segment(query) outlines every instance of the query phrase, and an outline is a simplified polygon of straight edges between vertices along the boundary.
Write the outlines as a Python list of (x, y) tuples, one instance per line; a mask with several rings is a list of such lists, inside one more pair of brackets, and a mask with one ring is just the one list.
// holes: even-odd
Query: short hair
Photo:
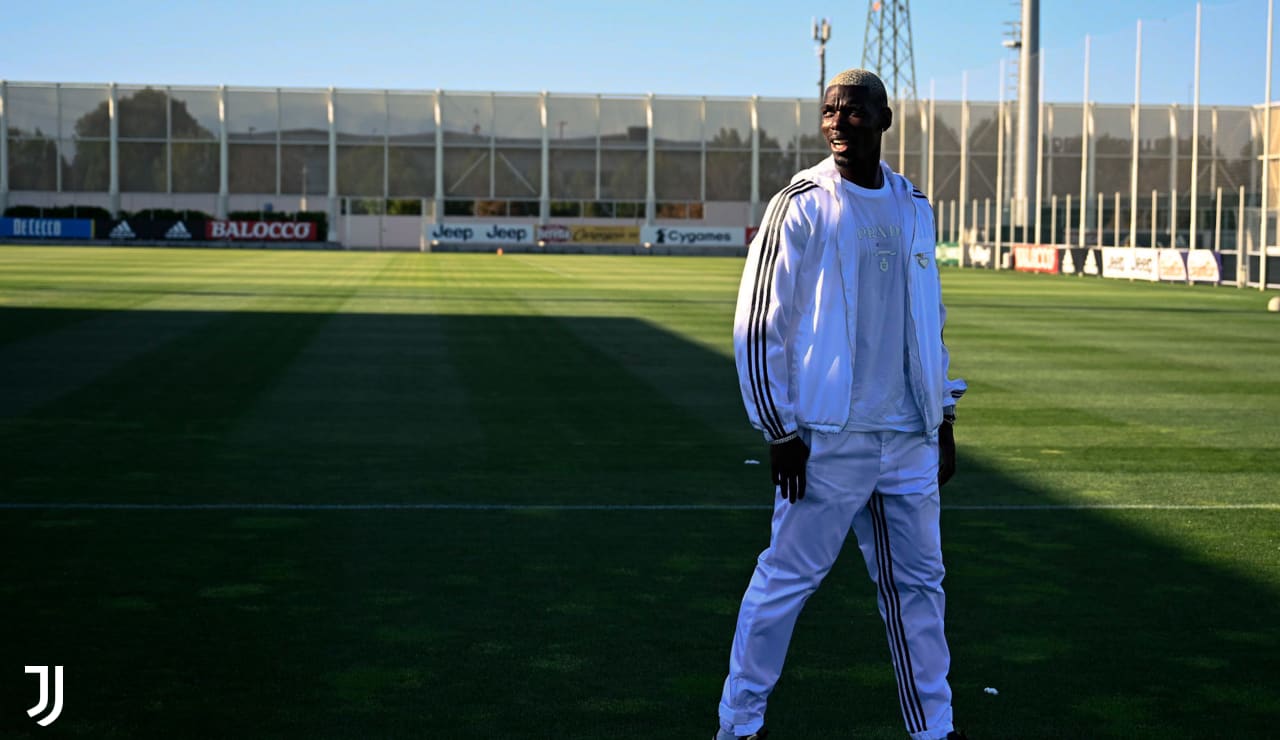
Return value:
[(832, 77), (827, 84), (828, 88), (835, 86), (858, 86), (867, 88), (873, 97), (887, 104), (888, 100), (886, 91), (882, 80), (874, 73), (866, 69), (852, 68), (841, 72)]

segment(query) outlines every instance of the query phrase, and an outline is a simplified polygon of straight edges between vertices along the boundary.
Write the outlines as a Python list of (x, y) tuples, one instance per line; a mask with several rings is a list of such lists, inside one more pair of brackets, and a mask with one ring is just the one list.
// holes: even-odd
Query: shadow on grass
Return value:
[(742, 448), (759, 438), (743, 424), (733, 369), (725, 359), (638, 320), (494, 316), (158, 312), (132, 311), (67, 317), (67, 312), (0, 309), (0, 321), (19, 337), (0, 348), (0, 440), (13, 457), (0, 476), (8, 501), (193, 502), (298, 502), (420, 501), (565, 503), (584, 500), (640, 503), (694, 496), (722, 499), (736, 494), (709, 485), (724, 469), (742, 475)]
[[(147, 737), (709, 737), (738, 600), (769, 531), (767, 511), (125, 511), (0, 509), (0, 595), (6, 617), (0, 674), (0, 735), (13, 736)], [(0, 349), (0, 388), (41, 394), (39, 403), (0, 397), (0, 408), (25, 409), (0, 419), (0, 488), (5, 502), (333, 502), (769, 504), (764, 468), (741, 463), (765, 452), (743, 420), (731, 360), (640, 320), (565, 318), (230, 313), (183, 315), (141, 312), (69, 317), (60, 312), (1, 310), (0, 325), (27, 327)], [(943, 514), (957, 712), (975, 738), (1268, 737), (1280, 708), (1276, 695), (1278, 599), (1273, 570), (1243, 578), (1209, 542), (1274, 549), (1275, 512), (951, 511)], [(850, 550), (804, 612), (769, 719), (779, 737), (902, 737), (884, 634), (860, 558)], [(1054, 504), (1054, 492), (1031, 489), (965, 453), (962, 476), (943, 501), (971, 506), (992, 499)], [(66, 665), (66, 709), (51, 729), (39, 728), (22, 712), (39, 698), (21, 665)], [(84, 339), (86, 321), (102, 342), (62, 345), (58, 337)], [(106, 345), (116, 359), (81, 370)]]

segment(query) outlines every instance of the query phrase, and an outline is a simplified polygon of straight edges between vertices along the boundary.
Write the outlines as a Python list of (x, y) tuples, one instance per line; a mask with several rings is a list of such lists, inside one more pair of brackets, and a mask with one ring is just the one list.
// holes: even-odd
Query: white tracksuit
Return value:
[(947, 407), (953, 407), (966, 388), (964, 381), (947, 379), (949, 358), (941, 337), (945, 317), (936, 262), (933, 213), (922, 193), (882, 163), (882, 172), (897, 201), (902, 223), (900, 242), (907, 251), (892, 268), (906, 271), (906, 384), (923, 421), (923, 432), (849, 431), (857, 331), (858, 261), (844, 199), (848, 197), (831, 157), (801, 173), (770, 202), (761, 228), (750, 247), (738, 298), (733, 337), (740, 384), (749, 419), (771, 442), (797, 431), (810, 447), (805, 498), (792, 505), (776, 496), (770, 545), (761, 555), (741, 606), (720, 708), (721, 728), (731, 735), (749, 735), (763, 724), (766, 701), (781, 672), (792, 630), (801, 609), (833, 564), (850, 529), (856, 533), (884, 618), (906, 728), (915, 740), (943, 739), (953, 728), (948, 682), (949, 654), (943, 630), (945, 603), (939, 522), (937, 430)]

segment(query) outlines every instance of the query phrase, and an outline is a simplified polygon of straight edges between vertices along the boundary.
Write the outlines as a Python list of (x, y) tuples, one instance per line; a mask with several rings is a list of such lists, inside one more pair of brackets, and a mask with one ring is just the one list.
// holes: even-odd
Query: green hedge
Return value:
[(318, 232), (323, 236), (327, 231), (327, 213), (320, 211), (308, 211), (296, 212), (258, 211), (233, 211), (227, 215), (228, 220), (273, 221), (311, 221), (316, 223)]
[(159, 208), (161, 209), (146, 209), (126, 214), (122, 212), (122, 218), (136, 218), (146, 220), (183, 220), (191, 218), (207, 220), (214, 220), (214, 215), (198, 210), (176, 210)]
[(2, 216), (20, 218), (67, 218), (90, 219), (112, 219), (110, 212), (104, 208), (88, 206), (63, 206), (43, 208), (32, 206), (17, 205), (9, 207), (4, 212)]

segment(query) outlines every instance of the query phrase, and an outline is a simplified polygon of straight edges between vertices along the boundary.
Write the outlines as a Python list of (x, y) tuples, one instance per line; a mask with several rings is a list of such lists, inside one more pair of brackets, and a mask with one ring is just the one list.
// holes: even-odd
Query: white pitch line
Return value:
[(535, 267), (566, 278), (576, 278), (576, 276), (556, 269), (520, 258), (521, 257), (512, 256), (513, 261), (515, 261), (530, 267)]
[(1110, 510), (1280, 510), (1280, 503), (1246, 503), (1244, 504), (1057, 504), (1035, 505), (961, 505), (943, 506), (942, 510), (967, 511), (1015, 511), (1019, 510), (1036, 511)]
[[(0, 510), (65, 510), (214, 511), (218, 510), (239, 511), (540, 511), (724, 511), (771, 510), (772, 506), (753, 504), (517, 504), (383, 503), (339, 504), (245, 503), (122, 503), (58, 502), (42, 503), (0, 502)], [(1280, 503), (1245, 503), (1241, 504), (1110, 504), (946, 505), (941, 508), (947, 511), (1077, 511), (1100, 510), (1280, 510)]]

